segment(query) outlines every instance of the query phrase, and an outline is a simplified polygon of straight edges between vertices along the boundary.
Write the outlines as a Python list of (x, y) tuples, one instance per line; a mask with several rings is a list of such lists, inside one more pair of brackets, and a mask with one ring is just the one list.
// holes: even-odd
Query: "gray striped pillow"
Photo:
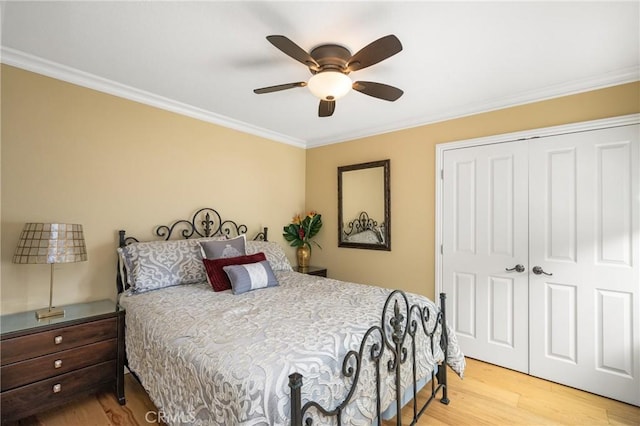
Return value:
[(241, 265), (234, 265), (224, 266), (223, 269), (229, 278), (231, 285), (233, 294), (240, 294), (257, 289), (277, 286), (278, 282), (274, 274), (268, 261), (264, 261)]

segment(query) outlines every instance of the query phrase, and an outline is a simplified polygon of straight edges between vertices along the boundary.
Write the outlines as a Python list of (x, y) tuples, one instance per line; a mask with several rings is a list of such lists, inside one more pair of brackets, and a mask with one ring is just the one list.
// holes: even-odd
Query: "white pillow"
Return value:
[(273, 271), (293, 271), (291, 265), (282, 248), (278, 243), (274, 242), (256, 241), (251, 240), (246, 242), (246, 255), (254, 254), (258, 252), (263, 252)]

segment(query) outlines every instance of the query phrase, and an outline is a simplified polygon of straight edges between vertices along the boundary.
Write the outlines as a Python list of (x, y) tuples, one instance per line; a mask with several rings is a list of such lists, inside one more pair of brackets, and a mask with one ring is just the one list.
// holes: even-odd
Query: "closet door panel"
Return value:
[[(523, 372), (528, 372), (528, 342), (527, 235), (527, 141), (515, 142), (446, 151), (444, 161), (443, 284), (449, 296), (447, 300), (450, 322), (457, 334), (462, 348), (466, 355)], [(515, 265), (522, 265), (525, 269), (519, 272), (513, 269)]]
[(597, 205), (596, 222), (597, 229), (596, 238), (596, 250), (598, 264), (606, 265), (631, 267), (632, 249), (632, 183), (633, 177), (631, 169), (631, 163), (633, 159), (631, 141), (616, 142), (596, 145), (596, 166)]
[(476, 320), (477, 316), (475, 307), (476, 305), (476, 274), (454, 272), (454, 286), (452, 294), (454, 302), (454, 328), (458, 336), (463, 336), (470, 339), (476, 339)]
[[(633, 294), (627, 293), (598, 290), (597, 295), (596, 327), (597, 333), (597, 341), (596, 368), (614, 374), (618, 374), (632, 380), (634, 373), (633, 328), (632, 324), (633, 316), (632, 302)], [(609, 332), (616, 329), (620, 331), (616, 333)]]
[(530, 372), (534, 375), (634, 404), (640, 404), (640, 329), (639, 324), (640, 272), (640, 174), (639, 126), (635, 125), (544, 138), (530, 141), (529, 231), (530, 266), (542, 268), (539, 274), (531, 273), (529, 282), (530, 324)]
[(534, 326), (542, 327), (545, 332), (545, 356), (551, 359), (554, 359), (573, 364), (577, 364), (577, 340), (578, 340), (576, 300), (576, 286), (563, 284), (559, 284), (548, 281), (544, 283), (545, 289), (545, 310), (544, 321), (541, 323), (534, 320)]
[[(567, 148), (563, 149), (551, 149), (546, 152), (544, 161), (546, 165), (546, 182), (544, 186), (540, 185), (534, 179), (534, 189), (536, 198), (544, 200), (531, 206), (536, 216), (533, 230), (545, 232), (544, 256), (546, 260), (570, 262), (576, 262), (577, 230), (576, 205), (577, 201), (576, 186), (577, 179), (576, 172), (576, 155), (575, 148)], [(545, 194), (541, 196), (536, 193), (543, 190)], [(533, 167), (539, 167), (535, 161)]]

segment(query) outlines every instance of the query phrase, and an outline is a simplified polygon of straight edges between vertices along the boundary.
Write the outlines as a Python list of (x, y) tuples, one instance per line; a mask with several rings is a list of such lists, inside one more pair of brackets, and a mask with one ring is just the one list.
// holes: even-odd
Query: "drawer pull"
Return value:
[(55, 384), (52, 389), (53, 391), (53, 393), (59, 393), (61, 390), (61, 384)]
[(54, 361), (54, 368), (59, 369), (57, 368), (61, 368), (62, 364), (62, 360), (59, 359)]
[(58, 345), (62, 343), (62, 336), (59, 335), (54, 337), (54, 342), (57, 346)]

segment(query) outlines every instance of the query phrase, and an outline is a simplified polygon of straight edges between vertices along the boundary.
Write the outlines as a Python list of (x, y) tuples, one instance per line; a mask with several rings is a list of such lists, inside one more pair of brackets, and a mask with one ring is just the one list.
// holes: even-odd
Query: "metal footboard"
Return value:
[[(291, 392), (291, 426), (313, 425), (315, 418), (335, 417), (338, 425), (342, 425), (343, 412), (353, 399), (364, 361), (369, 360), (374, 365), (376, 388), (375, 393), (377, 421), (380, 426), (382, 421), (381, 392), (381, 380), (384, 375), (392, 375), (395, 386), (395, 398), (396, 424), (402, 426), (402, 398), (404, 393), (401, 386), (402, 368), (411, 368), (412, 380), (409, 384), (412, 388), (412, 425), (416, 423), (440, 391), (442, 392), (441, 403), (449, 404), (447, 388), (447, 359), (448, 334), (446, 324), (446, 293), (440, 293), (440, 308), (435, 311), (427, 306), (411, 305), (405, 293), (396, 289), (387, 298), (382, 313), (381, 323), (368, 329), (365, 334), (358, 350), (351, 350), (344, 356), (341, 374), (351, 383), (345, 399), (334, 408), (327, 408), (316, 402), (310, 400), (303, 405), (301, 391), (304, 376), (296, 372), (289, 376), (289, 385)], [(416, 358), (417, 351), (426, 350), (433, 354), (436, 343), (443, 350), (444, 358), (431, 373), (431, 394), (424, 404), (418, 405), (417, 401), (418, 385)], [(417, 333), (424, 333), (428, 343), (426, 348), (418, 348), (416, 344)], [(386, 363), (381, 360), (386, 352), (391, 355)]]

